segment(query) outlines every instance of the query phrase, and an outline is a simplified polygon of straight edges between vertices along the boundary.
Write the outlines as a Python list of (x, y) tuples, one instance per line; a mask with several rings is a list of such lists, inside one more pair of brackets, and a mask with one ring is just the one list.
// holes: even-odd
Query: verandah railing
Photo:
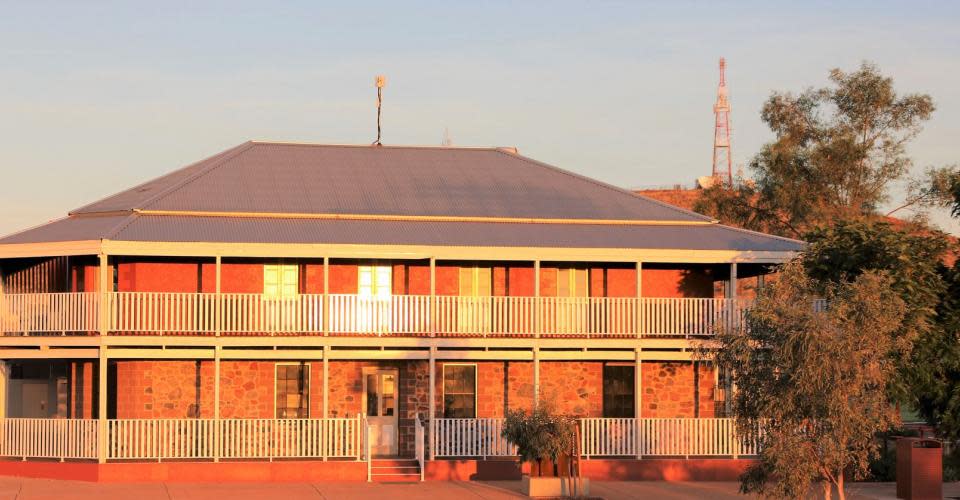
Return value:
[[(362, 459), (362, 416), (352, 418), (293, 419), (112, 419), (107, 421), (106, 458), (111, 460), (220, 459), (330, 458)], [(18, 458), (73, 459), (97, 460), (98, 456), (98, 420), (89, 419), (0, 418), (0, 457)]]
[[(738, 457), (756, 455), (758, 450), (755, 442), (748, 442), (737, 435), (734, 418), (584, 418), (579, 421), (581, 440), (580, 445), (581, 455), (585, 457), (655, 457), (662, 456), (689, 457), (721, 456)], [(500, 436), (503, 419), (495, 418), (475, 419), (434, 419), (431, 423), (430, 443), (435, 457), (487, 457), (516, 455), (516, 449)]]
[[(222, 459), (272, 460), (282, 458), (323, 458), (365, 460), (367, 443), (363, 438), (367, 423), (360, 415), (354, 418), (302, 419), (127, 419), (108, 420), (105, 458), (112, 460), (199, 460)], [(585, 457), (740, 457), (756, 455), (758, 448), (756, 442), (747, 442), (737, 434), (733, 419), (723, 418), (581, 418), (581, 455)], [(24, 459), (32, 458), (94, 460), (98, 458), (98, 421), (93, 419), (52, 419), (0, 418), (0, 457)], [(417, 421), (415, 449), (417, 460), (426, 460), (422, 441), (428, 432), (429, 448), (434, 458), (516, 456), (516, 448), (501, 436), (503, 418), (457, 419), (430, 420), (425, 427)]]
[[(714, 335), (720, 328), (739, 327), (749, 300), (701, 298), (636, 298), (488, 297), (397, 295), (381, 298), (341, 294), (302, 294), (287, 298), (273, 298), (258, 294), (235, 294), (140, 292), (113, 292), (106, 294), (107, 328), (113, 334), (146, 335), (208, 335), (218, 332), (222, 335), (349, 335), (613, 337), (667, 336), (698, 337)], [(92, 333), (99, 331), (100, 295), (96, 293), (65, 293), (61, 294), (0, 294), (0, 334), (47, 334)]]

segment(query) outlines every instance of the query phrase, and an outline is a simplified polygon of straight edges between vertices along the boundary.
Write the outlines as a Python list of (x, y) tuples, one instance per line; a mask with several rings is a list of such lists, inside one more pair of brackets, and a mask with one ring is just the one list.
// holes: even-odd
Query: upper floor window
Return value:
[(587, 297), (590, 295), (589, 290), (589, 274), (587, 268), (566, 267), (557, 268), (557, 297)]
[(303, 363), (295, 364), (276, 364), (276, 418), (309, 418), (309, 365)]
[(467, 265), (460, 268), (459, 279), (459, 293), (461, 296), (482, 297), (492, 296), (492, 268), (488, 266), (472, 265)]
[(476, 365), (458, 364), (443, 364), (443, 418), (476, 418)]
[(264, 266), (264, 296), (270, 298), (295, 297), (299, 290), (299, 266), (295, 264), (268, 264)]
[(392, 268), (388, 265), (362, 265), (358, 267), (358, 293), (361, 297), (374, 298), (389, 298), (392, 293)]

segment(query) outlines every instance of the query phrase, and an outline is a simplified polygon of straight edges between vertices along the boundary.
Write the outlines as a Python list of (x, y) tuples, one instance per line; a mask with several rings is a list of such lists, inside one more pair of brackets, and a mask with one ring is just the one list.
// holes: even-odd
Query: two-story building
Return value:
[[(716, 221), (519, 155), (509, 148), (351, 146), (250, 142), (75, 210), (66, 217), (0, 239), (0, 349), (3, 407), (0, 455), (16, 459), (58, 459), (85, 466), (100, 480), (120, 477), (105, 467), (122, 462), (124, 474), (153, 478), (196, 477), (197, 470), (243, 470), (256, 477), (397, 477), (406, 473), (442, 477), (477, 473), (486, 459), (514, 453), (498, 434), (505, 410), (545, 404), (581, 418), (584, 470), (609, 470), (612, 459), (638, 463), (651, 458), (727, 457), (750, 454), (750, 446), (737, 440), (725, 414), (729, 380), (692, 354), (720, 328), (735, 326), (749, 303), (741, 291), (802, 249), (801, 242), (724, 226)], [(30, 474), (30, 461), (0, 466)], [(413, 462), (371, 462), (371, 456), (417, 460)]]

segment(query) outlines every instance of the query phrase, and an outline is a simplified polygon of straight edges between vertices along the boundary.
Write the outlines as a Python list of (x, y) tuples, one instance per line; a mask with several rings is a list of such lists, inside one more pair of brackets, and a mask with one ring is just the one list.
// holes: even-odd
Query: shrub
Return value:
[(517, 447), (521, 461), (536, 463), (546, 459), (556, 462), (559, 457), (572, 455), (576, 449), (577, 425), (576, 420), (571, 417), (553, 413), (547, 405), (540, 405), (531, 412), (523, 410), (508, 410), (503, 425), (502, 436)]

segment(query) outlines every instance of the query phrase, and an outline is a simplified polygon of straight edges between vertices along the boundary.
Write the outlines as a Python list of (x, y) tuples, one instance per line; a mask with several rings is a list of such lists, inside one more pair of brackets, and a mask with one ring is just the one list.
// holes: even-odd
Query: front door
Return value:
[(22, 403), (21, 416), (25, 418), (47, 418), (51, 416), (48, 399), (49, 399), (49, 383), (46, 381), (27, 381), (25, 380), (22, 385)]
[(364, 411), (370, 427), (371, 454), (375, 456), (395, 456), (398, 452), (398, 369), (365, 368), (363, 372), (364, 386)]

